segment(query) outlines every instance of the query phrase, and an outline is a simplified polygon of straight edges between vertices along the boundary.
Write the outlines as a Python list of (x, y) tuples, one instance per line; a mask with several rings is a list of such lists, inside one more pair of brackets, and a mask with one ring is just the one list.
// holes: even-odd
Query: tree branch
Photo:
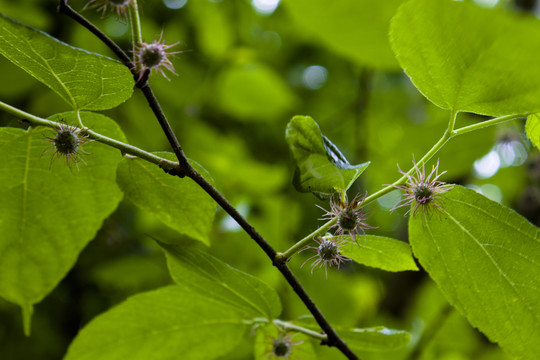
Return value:
[[(327, 334), (328, 338), (326, 345), (336, 347), (349, 359), (359, 359), (350, 349), (345, 342), (340, 338), (291, 271), (283, 261), (276, 261), (276, 252), (271, 246), (239, 212), (209, 183), (190, 165), (152, 90), (149, 84), (146, 82), (138, 84), (141, 89), (163, 130), (179, 161), (179, 171), (167, 171), (167, 173), (181, 177), (187, 176), (193, 180), (215, 200), (244, 230), (259, 246), (267, 255), (278, 269), (312, 314), (323, 331)], [(101, 40), (133, 71), (131, 60), (126, 61), (127, 55), (110, 39), (92, 24), (70, 7), (65, 0), (60, 0), (59, 12), (70, 17), (89, 30)]]

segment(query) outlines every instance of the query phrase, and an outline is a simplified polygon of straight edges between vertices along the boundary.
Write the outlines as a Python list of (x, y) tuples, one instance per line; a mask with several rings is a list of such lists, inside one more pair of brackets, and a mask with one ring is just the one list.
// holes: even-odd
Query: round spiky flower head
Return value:
[(312, 274), (317, 267), (322, 268), (324, 266), (326, 278), (327, 276), (327, 268), (334, 266), (339, 268), (342, 262), (352, 260), (341, 254), (339, 249), (345, 244), (347, 240), (329, 236), (331, 237), (323, 237), (315, 238), (314, 240), (317, 244), (317, 246), (308, 246), (300, 251), (302, 251), (310, 249), (316, 252), (316, 254), (307, 259), (302, 265), (301, 268), (308, 262), (313, 259), (315, 259), (311, 266), (312, 270), (311, 271)]
[(280, 333), (279, 335), (271, 340), (271, 348), (268, 355), (265, 357), (268, 359), (283, 359), (287, 360), (291, 359), (291, 354), (294, 346), (301, 344), (304, 342), (303, 340), (299, 341), (292, 341), (292, 339), (295, 334), (287, 333)]
[(146, 71), (155, 70), (162, 75), (168, 80), (171, 80), (165, 75), (164, 68), (176, 75), (173, 65), (169, 58), (172, 55), (181, 53), (181, 51), (171, 52), (167, 52), (168, 49), (180, 43), (179, 42), (169, 45), (164, 44), (163, 33), (161, 33), (159, 39), (149, 43), (144, 42), (138, 45), (133, 52), (135, 56), (135, 67), (139, 73), (139, 81)]
[[(414, 170), (414, 174), (409, 174), (401, 170), (398, 165), (399, 172), (407, 177), (407, 185), (391, 185), (394, 187), (405, 191), (405, 197), (390, 210), (393, 211), (401, 207), (415, 205), (412, 209), (413, 217), (420, 210), (423, 214), (428, 213), (433, 209), (442, 209), (438, 199), (438, 195), (446, 192), (452, 189), (454, 185), (448, 185), (444, 182), (438, 180), (440, 176), (447, 172), (438, 173), (439, 161), (432, 168), (431, 172), (426, 177), (425, 167), (425, 163), (422, 164), (421, 170), (413, 160)], [(406, 214), (410, 213), (411, 209), (409, 209)]]
[(60, 123), (58, 129), (54, 129), (55, 133), (55, 137), (46, 137), (45, 141), (51, 143), (51, 147), (44, 152), (45, 153), (55, 150), (51, 159), (65, 157), (67, 166), (71, 168), (72, 164), (74, 164), (78, 167), (77, 163), (80, 161), (87, 163), (82, 159), (81, 154), (88, 154), (81, 149), (81, 146), (91, 141), (92, 140), (88, 140), (87, 135), (81, 136), (80, 133), (81, 129), (74, 129), (67, 125)]
[(91, 0), (84, 6), (83, 10), (88, 9), (96, 9), (101, 12), (104, 17), (107, 12), (116, 12), (118, 19), (126, 20), (128, 15), (127, 14), (129, 7), (133, 5), (133, 0)]
[(376, 228), (366, 223), (367, 218), (367, 213), (362, 211), (360, 207), (364, 201), (367, 194), (363, 196), (359, 194), (356, 195), (350, 203), (345, 192), (342, 197), (332, 197), (330, 201), (330, 210), (328, 211), (319, 206), (319, 207), (326, 212), (320, 220), (331, 220), (336, 219), (336, 223), (330, 228), (336, 228), (336, 235), (350, 235), (353, 240), (358, 244), (356, 236), (361, 234), (365, 234), (365, 229), (371, 229)]

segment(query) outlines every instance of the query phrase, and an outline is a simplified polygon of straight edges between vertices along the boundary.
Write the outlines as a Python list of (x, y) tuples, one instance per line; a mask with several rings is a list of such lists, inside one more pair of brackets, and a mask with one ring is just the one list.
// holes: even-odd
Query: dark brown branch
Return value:
[[(276, 252), (272, 247), (238, 211), (208, 182), (189, 163), (149, 84), (145, 81), (138, 81), (136, 86), (140, 87), (163, 130), (179, 161), (179, 166), (177, 170), (169, 169), (166, 172), (172, 175), (183, 177), (187, 176), (193, 180), (204, 190), (227, 212), (261, 248), (283, 275), (289, 284), (304, 303), (328, 338), (325, 345), (337, 347), (348, 359), (354, 360), (358, 358), (338, 335), (285, 263), (278, 257)], [(66, 0), (60, 0), (59, 13), (67, 15), (89, 30), (101, 40), (133, 71), (133, 66), (130, 59), (121, 48), (97, 28), (69, 6)]]

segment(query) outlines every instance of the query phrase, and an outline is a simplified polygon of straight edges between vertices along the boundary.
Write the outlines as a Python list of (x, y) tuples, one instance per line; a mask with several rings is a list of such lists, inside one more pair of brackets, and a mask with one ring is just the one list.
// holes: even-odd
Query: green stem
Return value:
[(327, 341), (327, 336), (326, 334), (322, 334), (312, 330), (284, 321), (278, 319), (274, 319), (273, 322), (275, 325), (287, 331), (292, 331), (302, 333), (309, 336), (322, 341), (325, 342)]
[(133, 0), (132, 5), (129, 9), (129, 17), (131, 24), (133, 39), (133, 44), (134, 48), (143, 42), (142, 34), (140, 17), (138, 8), (138, 4), (137, 0)]
[(278, 256), (285, 262), (298, 252), (314, 239), (314, 238), (323, 234), (333, 225), (336, 223), (337, 219), (332, 219), (323, 225), (313, 232), (302, 239), (296, 243), (290, 248)]
[(455, 136), (469, 132), (481, 129), (509, 121), (525, 118), (529, 116), (528, 114), (519, 114), (517, 115), (511, 115), (503, 116), (491, 119), (486, 121), (471, 125), (460, 128), (454, 131)]
[[(132, 155), (140, 158), (155, 164), (166, 170), (169, 170), (178, 167), (178, 163), (160, 157), (136, 147), (105, 136), (86, 128), (68, 126), (70, 129), (80, 131), (87, 134), (89, 138), (112, 147), (119, 149), (122, 153)], [(17, 117), (25, 120), (32, 125), (42, 126), (59, 129), (62, 124), (58, 122), (47, 120), (25, 112), (12, 106), (0, 101), (0, 109)]]

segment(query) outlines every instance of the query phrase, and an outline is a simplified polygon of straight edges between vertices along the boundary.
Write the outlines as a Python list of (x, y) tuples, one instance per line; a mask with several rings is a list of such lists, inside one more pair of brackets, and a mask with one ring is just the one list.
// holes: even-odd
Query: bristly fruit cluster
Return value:
[(308, 246), (301, 250), (302, 251), (310, 249), (316, 252), (316, 254), (307, 259), (302, 265), (302, 267), (308, 262), (313, 259), (315, 259), (311, 266), (311, 274), (317, 267), (321, 268), (324, 266), (326, 278), (327, 276), (327, 270), (328, 266), (332, 267), (333, 266), (339, 268), (343, 262), (352, 260), (341, 254), (339, 249), (346, 243), (345, 239), (336, 238), (329, 236), (331, 237), (320, 237), (313, 240), (317, 243), (317, 246)]
[(58, 128), (53, 130), (55, 131), (55, 137), (46, 137), (46, 141), (52, 144), (51, 147), (44, 152), (45, 153), (55, 150), (51, 159), (65, 157), (66, 163), (70, 168), (74, 164), (78, 167), (78, 162), (81, 161), (86, 164), (84, 160), (81, 156), (81, 154), (88, 154), (80, 148), (85, 144), (92, 141), (88, 139), (87, 135), (80, 135), (81, 129), (75, 129), (67, 125), (60, 123)]
[(181, 53), (181, 51), (171, 52), (167, 52), (168, 49), (180, 43), (178, 42), (167, 46), (164, 42), (162, 33), (159, 38), (159, 39), (149, 43), (144, 42), (138, 45), (133, 52), (135, 56), (134, 63), (135, 61), (135, 68), (139, 74), (138, 82), (140, 80), (146, 71), (155, 70), (162, 75), (168, 80), (171, 80), (165, 75), (164, 68), (176, 75), (173, 65), (169, 58), (172, 55)]
[(367, 224), (367, 213), (362, 210), (362, 206), (367, 194), (363, 195), (357, 194), (350, 203), (346, 193), (341, 193), (340, 196), (334, 197), (330, 199), (330, 210), (328, 211), (319, 206), (325, 213), (320, 220), (333, 220), (334, 224), (329, 229), (335, 228), (335, 236), (332, 235), (314, 239), (318, 246), (308, 246), (302, 250), (312, 249), (318, 253), (306, 260), (302, 266), (311, 259), (315, 259), (312, 264), (312, 274), (315, 268), (324, 266), (326, 277), (328, 266), (334, 266), (338, 268), (343, 262), (352, 260), (341, 254), (339, 249), (345, 244), (348, 239), (347, 235), (360, 246), (356, 237), (365, 233), (365, 229), (371, 229), (376, 228)]
[(268, 359), (283, 359), (287, 360), (291, 359), (291, 354), (294, 346), (301, 344), (305, 341), (291, 341), (294, 334), (288, 333), (281, 334), (281, 332), (277, 337), (272, 340), (271, 345), (271, 349), (269, 353), (266, 357)]
[(101, 11), (104, 17), (107, 12), (115, 12), (119, 20), (126, 20), (128, 16), (128, 11), (129, 7), (133, 5), (133, 0), (90, 0), (83, 9), (97, 9), (97, 11)]
[(393, 211), (401, 207), (411, 207), (406, 214), (413, 213), (413, 218), (420, 209), (422, 216), (430, 213), (432, 209), (441, 210), (442, 208), (439, 202), (438, 195), (446, 192), (452, 189), (454, 185), (449, 185), (437, 179), (447, 172), (438, 173), (439, 162), (433, 166), (431, 172), (426, 177), (425, 167), (425, 163), (422, 164), (421, 170), (413, 160), (414, 169), (415, 175), (404, 172), (398, 166), (399, 172), (407, 177), (407, 185), (391, 185), (405, 192), (405, 197), (395, 206), (390, 210)]

